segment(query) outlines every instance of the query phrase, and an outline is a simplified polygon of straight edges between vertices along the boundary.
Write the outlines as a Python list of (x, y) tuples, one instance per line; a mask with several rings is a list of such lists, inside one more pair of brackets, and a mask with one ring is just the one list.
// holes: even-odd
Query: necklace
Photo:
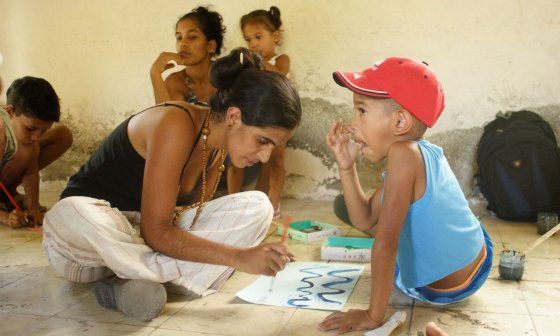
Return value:
[(217, 177), (211, 192), (206, 199), (207, 183), (206, 177), (207, 171), (207, 147), (208, 135), (210, 134), (209, 121), (210, 112), (207, 113), (201, 132), (202, 134), (202, 149), (201, 153), (202, 163), (202, 173), (201, 196), (200, 201), (190, 205), (181, 207), (182, 208), (173, 215), (173, 223), (175, 224), (181, 215), (185, 212), (196, 207), (197, 209), (191, 225), (191, 227), (195, 224), (201, 213), (207, 200), (211, 200), (218, 186), (221, 175), (225, 169), (225, 167), (223, 163), (225, 158), (225, 151), (222, 149), (218, 150), (220, 155)]

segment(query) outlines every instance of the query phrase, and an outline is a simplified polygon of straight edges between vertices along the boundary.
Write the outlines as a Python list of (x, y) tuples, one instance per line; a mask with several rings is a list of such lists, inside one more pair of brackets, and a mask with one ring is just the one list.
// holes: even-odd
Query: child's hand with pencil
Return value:
[[(0, 221), (13, 228), (19, 228), (32, 225), (35, 226), (32, 222), (33, 217), (33, 213), (28, 211), (24, 211), (13, 197), (4, 184), (0, 181), (0, 187), (12, 204), (14, 208), (6, 217), (6, 213), (3, 213), (4, 218), (0, 218)], [(42, 216), (41, 221), (42, 223)]]
[(9, 226), (13, 228), (19, 228), (29, 226), (28, 213), (27, 211), (24, 211), (20, 209), (14, 209), (8, 214), (7, 219), (3, 221)]
[(42, 226), (42, 224), (44, 216), (44, 212), (39, 209), (35, 209), (37, 210), (33, 210), (27, 211), (27, 221), (30, 226), (37, 227)]

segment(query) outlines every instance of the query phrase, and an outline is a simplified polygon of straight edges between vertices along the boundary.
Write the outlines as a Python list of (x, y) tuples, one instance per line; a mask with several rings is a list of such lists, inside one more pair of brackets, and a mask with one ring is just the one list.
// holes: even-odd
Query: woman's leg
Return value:
[[(151, 249), (139, 235), (124, 215), (105, 201), (87, 197), (68, 197), (58, 202), (46, 213), (44, 221), (44, 240), (43, 244), (49, 256), (53, 250), (84, 267), (109, 267), (119, 278), (130, 279), (143, 279), (160, 283), (166, 282), (179, 277), (180, 273), (176, 267), (169, 265), (162, 265), (160, 261), (163, 255)], [(63, 275), (76, 282), (76, 275), (73, 280), (66, 271)], [(96, 281), (97, 279), (79, 279), (83, 281)]]
[(95, 210), (106, 212), (108, 207), (107, 202), (85, 197), (70, 197), (56, 203), (51, 210), (46, 213), (44, 220), (44, 233), (43, 246), (50, 263), (61, 275), (72, 282), (85, 283), (94, 282), (113, 274), (103, 259), (88, 240), (86, 236), (92, 225), (88, 218), (95, 214)]
[[(217, 290), (233, 270), (228, 266), (206, 264), (174, 259), (153, 250), (148, 246), (125, 217), (117, 209), (111, 208), (108, 202), (87, 197), (69, 197), (60, 201), (45, 215), (43, 246), (54, 268), (69, 280), (77, 282), (94, 282), (104, 277), (112, 271), (120, 278), (129, 279), (143, 279), (158, 283), (171, 282), (198, 295), (208, 294)], [(250, 191), (226, 196), (206, 203), (197, 223), (191, 226), (196, 209), (192, 209), (182, 215), (177, 225), (203, 238), (239, 247), (249, 247), (257, 245), (264, 239), (271, 221), (273, 212), (270, 202), (264, 192)]]
[[(118, 310), (135, 319), (143, 321), (151, 320), (160, 314), (167, 301), (166, 289), (159, 282), (149, 281), (154, 278), (140, 257), (144, 254), (154, 254), (135, 233), (134, 229), (129, 222), (118, 210), (111, 208), (108, 202), (86, 197), (70, 197), (60, 201), (46, 214), (44, 222), (44, 237), (43, 244), (48, 258), (53, 267), (68, 280), (76, 282), (96, 282), (94, 289), (97, 302), (104, 307)], [(123, 279), (108, 276), (113, 274), (112, 268)], [(147, 272), (149, 280), (141, 279)]]

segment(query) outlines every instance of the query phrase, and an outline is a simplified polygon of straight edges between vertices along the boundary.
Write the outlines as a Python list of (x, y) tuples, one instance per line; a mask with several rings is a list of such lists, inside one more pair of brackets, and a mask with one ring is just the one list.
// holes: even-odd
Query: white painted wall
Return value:
[[(228, 30), (224, 46), (229, 50), (243, 44), (238, 25), (240, 16), (254, 9), (276, 5), (281, 9), (284, 22), (284, 44), (281, 49), (292, 57), (292, 75), (303, 97), (322, 98), (332, 103), (350, 103), (350, 93), (337, 87), (331, 80), (331, 72), (336, 69), (357, 70), (364, 68), (376, 60), (390, 56), (407, 56), (427, 61), (439, 76), (446, 92), (447, 108), (432, 133), (478, 126), (491, 119), (497, 111), (560, 103), (560, 0), (521, 0), (425, 1), (331, 0), (225, 1), (209, 1), (223, 16)], [(0, 68), (5, 87), (15, 78), (25, 75), (41, 76), (50, 80), (61, 97), (65, 118), (84, 121), (82, 133), (92, 130), (91, 124), (102, 124), (110, 128), (123, 119), (123, 114), (129, 114), (151, 104), (153, 100), (148, 72), (152, 62), (160, 51), (174, 51), (174, 25), (178, 17), (198, 5), (207, 5), (209, 2), (128, 0), (0, 0), (0, 52), (4, 54), (4, 62)], [(299, 174), (317, 174), (317, 164), (312, 162), (308, 171), (293, 167)], [(324, 175), (334, 174), (325, 168)]]
[[(332, 83), (330, 74), (333, 69), (361, 69), (378, 59), (393, 55), (404, 55), (425, 60), (435, 69), (444, 85), (447, 97), (447, 109), (435, 131), (476, 126), (489, 119), (494, 111), (560, 103), (560, 2), (556, 0), (535, 0), (413, 1), (331, 0), (225, 1), (212, 1), (213, 8), (223, 14), (228, 30), (225, 46), (229, 49), (243, 44), (238, 27), (238, 18), (249, 10), (277, 5), (282, 11), (285, 27), (285, 42), (283, 48), (292, 58), (294, 78), (304, 96), (317, 96), (349, 100), (347, 92), (339, 89)], [(52, 82), (62, 98), (65, 109), (76, 115), (110, 116), (114, 111), (133, 110), (152, 102), (148, 71), (152, 61), (161, 50), (174, 50), (173, 28), (177, 18), (197, 5), (208, 2), (177, 1), (99, 0), (0, 0), (0, 49), (5, 59), (0, 71), (6, 85), (17, 77), (28, 74), (46, 77)]]

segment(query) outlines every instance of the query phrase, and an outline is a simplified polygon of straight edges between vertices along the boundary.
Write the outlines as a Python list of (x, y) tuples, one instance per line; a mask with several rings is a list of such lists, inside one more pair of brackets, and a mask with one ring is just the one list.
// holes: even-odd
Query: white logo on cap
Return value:
[(360, 73), (354, 72), (353, 74), (354, 80), (356, 80), (363, 77), (362, 76)]
[(383, 60), (380, 60), (375, 63), (374, 64), (371, 68), (373, 71), (377, 70), (377, 69), (385, 60), (386, 59), (381, 59)]

